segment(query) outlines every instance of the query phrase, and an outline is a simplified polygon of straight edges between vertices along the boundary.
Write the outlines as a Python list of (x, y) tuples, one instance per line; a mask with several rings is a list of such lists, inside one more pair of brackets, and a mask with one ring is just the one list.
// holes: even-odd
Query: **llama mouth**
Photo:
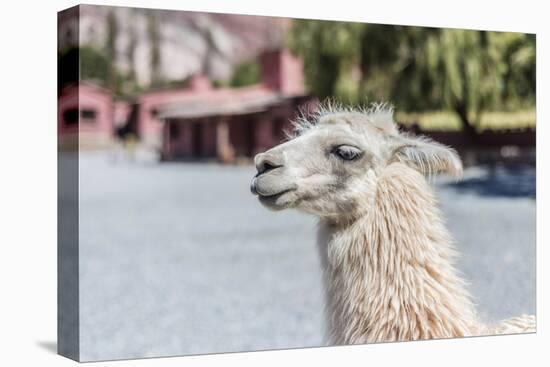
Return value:
[(266, 195), (258, 194), (258, 198), (261, 203), (265, 206), (272, 209), (283, 209), (289, 205), (290, 201), (284, 199), (283, 196), (295, 190), (293, 189), (288, 189), (278, 193), (270, 195)]
[(296, 185), (287, 181), (284, 178), (278, 177), (272, 173), (266, 174), (259, 174), (254, 177), (251, 182), (250, 187), (252, 194), (256, 195), (261, 203), (263, 205), (270, 209), (279, 210), (290, 206), (292, 199), (288, 194), (297, 189)]
[(273, 208), (283, 207), (285, 204), (281, 202), (280, 198), (286, 194), (294, 190), (294, 188), (290, 188), (286, 189), (273, 193), (269, 189), (263, 188), (264, 189), (258, 187), (257, 178), (258, 177), (254, 177), (251, 183), (250, 188), (252, 194), (256, 195), (262, 204), (268, 207)]
[(289, 191), (293, 190), (295, 185), (289, 184), (289, 183), (279, 179), (275, 179), (270, 175), (256, 175), (252, 180), (250, 186), (251, 193), (263, 197), (273, 197), (281, 195)]
[(257, 194), (260, 199), (266, 200), (270, 200), (275, 199), (291, 191), (293, 191), (293, 189), (288, 189), (286, 190), (285, 190), (275, 194), (265, 195), (258, 193)]
[(257, 176), (255, 176), (252, 180), (250, 185), (250, 189), (251, 193), (255, 195), (259, 195), (259, 193), (257, 191)]

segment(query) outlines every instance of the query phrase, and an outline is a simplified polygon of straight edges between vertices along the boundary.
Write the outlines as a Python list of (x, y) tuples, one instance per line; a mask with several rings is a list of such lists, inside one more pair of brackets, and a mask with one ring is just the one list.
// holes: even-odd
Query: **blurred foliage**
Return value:
[(400, 111), (452, 110), (457, 115), (462, 128), (474, 133), (481, 127), (481, 116), (484, 111), (497, 110), (510, 110), (535, 106), (535, 36), (529, 34), (448, 29), (309, 20), (295, 20), (289, 34), (288, 43), (291, 50), (304, 59), (306, 83), (313, 94), (321, 98), (334, 97), (346, 103), (356, 104), (368, 101), (392, 101)]
[(60, 88), (67, 84), (79, 82), (79, 80), (91, 80), (102, 86), (106, 86), (110, 73), (110, 62), (102, 52), (92, 47), (85, 46), (80, 48), (76, 47), (65, 50), (58, 55), (58, 81)]
[(163, 83), (163, 87), (170, 88), (186, 88), (190, 85), (191, 79), (191, 75), (187, 77), (182, 79), (170, 80)]
[(146, 90), (136, 82), (135, 74), (133, 74), (131, 69), (127, 72), (123, 72), (119, 70), (115, 69), (114, 72), (115, 79), (114, 80), (114, 84), (110, 87), (112, 91), (116, 97), (129, 97), (141, 93)]
[(233, 72), (232, 76), (230, 80), (229, 85), (233, 87), (238, 87), (250, 85), (254, 84), (259, 82), (260, 78), (260, 66), (258, 60), (251, 60), (240, 63), (236, 66)]
[(111, 61), (100, 51), (91, 47), (80, 47), (80, 74), (82, 80), (98, 80), (102, 85), (106, 85), (110, 76)]
[(304, 71), (307, 84), (311, 91), (321, 98), (335, 96), (347, 102), (355, 102), (357, 93), (353, 92), (354, 87), (350, 87), (350, 77), (352, 66), (359, 64), (359, 50), (358, 46), (363, 25), (358, 23), (319, 21), (315, 20), (294, 20), (289, 36), (289, 44), (291, 51), (304, 59)]
[[(451, 111), (435, 111), (413, 112), (404, 112), (398, 111), (395, 115), (395, 120), (399, 123), (408, 126), (418, 124), (422, 130), (429, 131), (457, 131), (462, 128), (461, 121), (457, 114)], [(529, 109), (522, 109), (515, 111), (490, 111), (481, 113), (478, 130), (480, 131), (487, 130), (515, 129), (520, 128), (534, 128), (536, 123), (536, 112), (534, 108)]]
[(72, 47), (58, 54), (58, 82), (59, 90), (65, 85), (78, 82), (81, 80), (91, 81), (98, 85), (110, 90), (118, 97), (127, 97), (144, 91), (136, 82), (134, 76), (129, 72), (125, 73), (120, 71), (113, 67), (112, 62), (103, 51), (91, 46), (84, 46), (82, 47)]
[(212, 80), (212, 86), (216, 89), (226, 87), (228, 87), (228, 82), (220, 79), (216, 79)]

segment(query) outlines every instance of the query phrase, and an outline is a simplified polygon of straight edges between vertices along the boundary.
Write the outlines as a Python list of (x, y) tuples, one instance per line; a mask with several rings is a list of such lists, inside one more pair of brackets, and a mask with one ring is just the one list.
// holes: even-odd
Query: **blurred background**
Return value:
[[(385, 25), (83, 5), (58, 13), (58, 140), (61, 160), (77, 160), (79, 176), (79, 255), (80, 344), (82, 361), (315, 346), (325, 343), (320, 271), (315, 244), (315, 219), (295, 212), (272, 213), (264, 209), (249, 192), (253, 156), (281, 142), (299, 109), (313, 111), (325, 97), (350, 105), (389, 100), (396, 108), (396, 119), (403, 130), (427, 135), (458, 150), (465, 164), (465, 178), (459, 183), (442, 176), (434, 181), (449, 226), (463, 255), (459, 264), (484, 318), (492, 321), (522, 313), (535, 313), (535, 244), (536, 190), (535, 35), (516, 33)], [(60, 192), (60, 211), (65, 202)]]

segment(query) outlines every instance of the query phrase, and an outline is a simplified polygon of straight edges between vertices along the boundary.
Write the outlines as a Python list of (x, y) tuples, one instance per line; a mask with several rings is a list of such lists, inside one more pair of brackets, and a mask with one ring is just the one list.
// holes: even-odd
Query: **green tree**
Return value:
[[(534, 103), (535, 87), (535, 36), (515, 33), (430, 28), (303, 20), (294, 22), (289, 35), (289, 45), (292, 51), (304, 58), (306, 82), (313, 93), (322, 98), (330, 96), (353, 103), (369, 100), (381, 100), (392, 101), (402, 110), (415, 112), (430, 109), (450, 109), (457, 113), (465, 131), (475, 134), (482, 112), (491, 109), (504, 109)], [(354, 71), (358, 69), (359, 77), (353, 77)]]
[(304, 70), (306, 81), (310, 89), (320, 98), (333, 97), (331, 96), (354, 98), (350, 93), (339, 93), (338, 89), (343, 90), (342, 85), (346, 83), (351, 67), (358, 63), (359, 51), (358, 44), (362, 24), (313, 20), (297, 20), (293, 24), (288, 40), (291, 50), (295, 53), (300, 55), (304, 60)]
[(58, 81), (60, 88), (67, 84), (79, 82), (81, 80), (91, 80), (100, 85), (106, 86), (110, 74), (110, 63), (106, 56), (99, 50), (90, 46), (84, 46), (79, 48), (75, 47), (68, 49), (58, 55)]
[(229, 84), (233, 87), (238, 87), (250, 85), (257, 83), (260, 79), (260, 66), (257, 60), (251, 60), (240, 63), (236, 66), (234, 70)]
[(84, 46), (79, 49), (80, 63), (80, 80), (92, 80), (101, 85), (106, 86), (109, 80), (111, 73), (111, 65), (110, 61), (101, 51), (90, 46)]
[(504, 102), (508, 105), (514, 106), (535, 105), (536, 75), (536, 37), (534, 34), (506, 33), (504, 49), (504, 64), (505, 62), (503, 97)]

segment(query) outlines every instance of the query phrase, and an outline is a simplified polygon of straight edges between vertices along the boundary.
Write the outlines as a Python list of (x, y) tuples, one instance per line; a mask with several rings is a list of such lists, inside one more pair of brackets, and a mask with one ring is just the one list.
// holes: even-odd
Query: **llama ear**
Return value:
[(429, 175), (442, 172), (448, 173), (458, 179), (462, 176), (463, 169), (461, 160), (455, 150), (425, 137), (400, 136), (396, 138), (391, 154), (390, 162), (402, 162), (418, 170), (424, 174)]

